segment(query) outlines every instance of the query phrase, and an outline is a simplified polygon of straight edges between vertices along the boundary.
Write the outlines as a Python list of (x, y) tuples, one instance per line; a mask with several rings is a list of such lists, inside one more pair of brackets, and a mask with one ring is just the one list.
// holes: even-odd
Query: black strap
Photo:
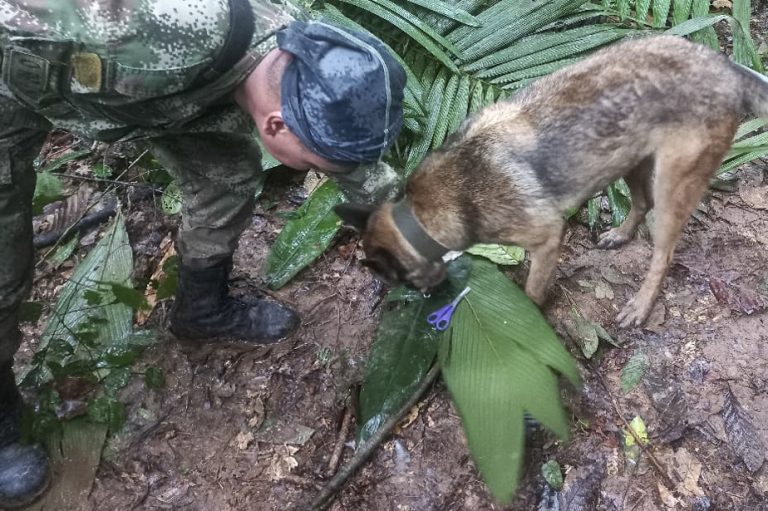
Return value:
[(228, 72), (245, 54), (251, 44), (255, 29), (255, 23), (253, 11), (249, 0), (229, 0), (230, 20), (230, 28), (225, 42), (220, 52), (208, 70), (204, 72), (198, 81), (204, 83), (210, 83)]
[(429, 261), (436, 261), (442, 258), (449, 250), (429, 235), (418, 220), (415, 217), (408, 201), (404, 198), (393, 206), (392, 213), (394, 222), (397, 227), (406, 240), (410, 243), (419, 254)]

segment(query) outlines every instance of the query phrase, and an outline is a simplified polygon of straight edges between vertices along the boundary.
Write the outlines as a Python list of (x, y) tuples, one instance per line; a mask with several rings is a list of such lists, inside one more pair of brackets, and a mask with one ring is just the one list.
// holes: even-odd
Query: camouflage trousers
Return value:
[[(260, 152), (258, 146), (249, 135), (228, 133), (172, 134), (149, 139), (149, 148), (156, 158), (178, 182), (183, 198), (182, 221), (177, 247), (184, 265), (199, 269), (211, 266), (231, 256), (244, 229), (249, 225), (255, 202), (255, 194), (263, 178), (260, 168)], [(34, 266), (32, 220), (32, 200), (36, 179), (33, 162), (38, 155), (51, 126), (48, 121), (9, 98), (0, 95), (0, 262), (0, 364), (12, 358), (18, 348), (21, 337), (18, 328), (18, 313), (20, 305), (30, 291)]]

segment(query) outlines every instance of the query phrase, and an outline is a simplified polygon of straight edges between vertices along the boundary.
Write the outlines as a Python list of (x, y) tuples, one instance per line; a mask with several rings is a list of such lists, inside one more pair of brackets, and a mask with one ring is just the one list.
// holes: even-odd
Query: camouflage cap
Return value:
[(398, 135), (402, 125), (402, 100), (406, 78), (405, 71), (379, 40), (368, 34), (319, 22), (294, 22), (277, 34), (278, 47), (295, 57), (286, 68), (281, 85), (281, 111), (287, 126), (311, 151), (328, 160), (344, 164), (377, 161)]

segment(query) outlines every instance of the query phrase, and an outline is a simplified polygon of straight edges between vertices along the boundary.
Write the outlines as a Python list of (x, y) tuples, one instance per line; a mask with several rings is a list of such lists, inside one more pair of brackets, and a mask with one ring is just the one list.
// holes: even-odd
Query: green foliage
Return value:
[(72, 235), (67, 242), (59, 246), (50, 258), (51, 263), (56, 267), (64, 263), (74, 252), (80, 240), (79, 234)]
[(33, 197), (33, 213), (37, 215), (43, 211), (44, 206), (60, 199), (63, 193), (63, 185), (59, 177), (49, 172), (42, 172), (37, 175), (37, 179)]
[(178, 274), (179, 270), (178, 265), (178, 256), (175, 255), (168, 258), (163, 264), (163, 268), (164, 278), (157, 283), (156, 299), (160, 300), (175, 296), (178, 285)]
[(388, 303), (396, 303), (383, 313), (368, 360), (366, 375), (359, 397), (360, 419), (361, 426), (358, 433), (358, 442), (363, 443), (394, 413), (403, 405), (418, 386), (434, 361), (442, 334), (434, 330), (426, 320), (428, 315), (452, 300), (464, 287), (468, 274), (467, 260), (463, 258), (450, 263), (448, 268), (449, 280), (427, 299), (418, 294), (405, 293), (403, 288), (392, 291), (388, 297)]
[(126, 414), (124, 405), (114, 397), (108, 396), (102, 396), (90, 402), (87, 407), (87, 415), (92, 421), (97, 423), (106, 424), (112, 432), (118, 431), (124, 423), (126, 418)]
[(113, 169), (110, 166), (103, 162), (101, 162), (94, 165), (91, 170), (95, 177), (102, 179), (106, 179), (111, 177), (113, 173)]
[(343, 195), (331, 180), (320, 185), (297, 211), (295, 216), (289, 220), (274, 243), (267, 260), (265, 275), (265, 281), (273, 290), (282, 287), (297, 273), (326, 250), (341, 225), (341, 221), (332, 209), (343, 200)]
[[(393, 152), (388, 156), (389, 162), (406, 176), (414, 171), (430, 149), (438, 148), (468, 114), (507, 95), (507, 90), (515, 90), (566, 65), (576, 62), (599, 48), (627, 37), (637, 37), (666, 32), (686, 36), (716, 48), (720, 45), (712, 25), (724, 21), (731, 22), (735, 60), (762, 72), (763, 66), (748, 32), (750, 4), (748, 0), (734, 0), (733, 15), (710, 16), (708, 0), (603, 0), (600, 5), (583, 0), (554, 0), (546, 2), (506, 0), (490, 3), (474, 0), (447, 1), (417, 0), (396, 3), (389, 0), (333, 0), (321, 4), (314, 14), (340, 24), (368, 31), (383, 39), (406, 69), (407, 79), (404, 104), (405, 128)], [(626, 185), (618, 182), (606, 189), (613, 225), (618, 225), (627, 215), (630, 203)], [(768, 152), (768, 144), (762, 143), (750, 151), (733, 154), (728, 163), (734, 166)], [(313, 258), (294, 252), (298, 260), (283, 262), (292, 268), (289, 278), (321, 252), (316, 250)], [(589, 202), (589, 223), (592, 229), (599, 229), (598, 198)], [(307, 225), (329, 220), (329, 213), (319, 209), (317, 218), (304, 220)], [(285, 283), (277, 280), (276, 287)]]
[(502, 502), (509, 502), (514, 493), (521, 471), (524, 447), (524, 413), (528, 412), (538, 421), (562, 438), (566, 438), (569, 432), (568, 421), (561, 405), (556, 373), (562, 374), (577, 386), (581, 381), (576, 365), (538, 309), (524, 294), (491, 263), (481, 259), (471, 258), (472, 268), (468, 285), (472, 290), (456, 309), (447, 339), (440, 347), (440, 360), (444, 377), (462, 419), (470, 450), (480, 471), (494, 496)]
[(38, 169), (38, 173), (48, 173), (56, 171), (68, 163), (91, 153), (89, 150), (81, 150), (79, 151), (71, 151), (50, 161)]
[(549, 486), (558, 492), (563, 488), (564, 481), (560, 465), (556, 460), (552, 459), (543, 464), (541, 469), (542, 475)]
[(490, 244), (476, 244), (465, 251), (470, 254), (484, 257), (497, 264), (504, 265), (516, 265), (523, 261), (525, 256), (525, 251), (521, 247)]
[(168, 184), (164, 190), (160, 200), (162, 210), (167, 214), (172, 216), (180, 213), (182, 208), (182, 198), (181, 191), (176, 182), (173, 181)]
[(125, 412), (115, 395), (129, 380), (131, 373), (130, 368), (140, 352), (151, 341), (145, 332), (134, 332), (132, 324), (133, 309), (146, 307), (144, 296), (134, 290), (129, 282), (133, 267), (132, 253), (122, 217), (118, 215), (106, 234), (76, 268), (69, 280), (62, 288), (58, 301), (42, 334), (40, 345), (32, 360), (31, 369), (22, 377), (22, 385), (38, 389), (39, 395), (34, 407), (35, 411), (26, 421), (26, 435), (39, 440), (44, 439), (49, 432), (58, 428), (57, 408), (61, 403), (54, 389), (63, 382), (75, 380), (88, 383), (78, 398), (87, 401), (87, 417), (91, 420), (109, 425), (112, 431), (118, 430), (124, 420)]
[(648, 367), (648, 356), (640, 350), (630, 358), (621, 372), (620, 377), (620, 381), (622, 392), (626, 394), (633, 390), (639, 383), (642, 379)]

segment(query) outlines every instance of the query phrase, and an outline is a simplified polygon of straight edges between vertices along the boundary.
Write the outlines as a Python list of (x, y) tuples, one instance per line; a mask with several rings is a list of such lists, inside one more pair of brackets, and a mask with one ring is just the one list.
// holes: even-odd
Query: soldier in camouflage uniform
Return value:
[(180, 281), (170, 325), (176, 336), (201, 339), (230, 338), (260, 343), (278, 341), (296, 328), (299, 319), (289, 307), (261, 298), (245, 303), (228, 296), (228, 277), (239, 236), (250, 221), (261, 179), (260, 152), (251, 135), (256, 127), (266, 148), (280, 161), (301, 171), (313, 167), (327, 172), (354, 201), (377, 202), (390, 197), (396, 188), (396, 174), (379, 160), (398, 134), (402, 121), (402, 95), (406, 75), (381, 43), (370, 35), (316, 22), (304, 22), (293, 8), (265, 0), (0, 0), (0, 262), (0, 450), (0, 509), (25, 505), (44, 491), (50, 474), (44, 451), (17, 443), (21, 403), (12, 372), (13, 356), (20, 342), (17, 317), (20, 303), (30, 290), (33, 265), (31, 201), (35, 185), (33, 163), (49, 130), (60, 127), (87, 138), (108, 142), (145, 139), (154, 155), (179, 182), (183, 196), (182, 224), (177, 245), (181, 260)]

